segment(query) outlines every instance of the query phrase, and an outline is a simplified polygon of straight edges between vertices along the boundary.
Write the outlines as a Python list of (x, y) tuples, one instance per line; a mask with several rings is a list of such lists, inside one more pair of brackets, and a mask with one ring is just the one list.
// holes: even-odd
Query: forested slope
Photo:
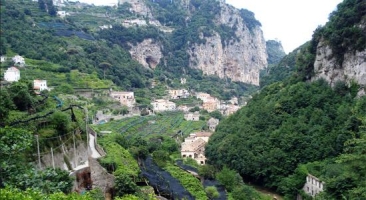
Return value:
[[(325, 192), (318, 197), (322, 199), (366, 199), (365, 181), (365, 160), (364, 152), (365, 142), (366, 96), (358, 97), (357, 92), (363, 87), (354, 82), (350, 84), (339, 81), (332, 86), (324, 80), (308, 82), (314, 74), (313, 70), (317, 45), (321, 37), (329, 43), (341, 63), (344, 55), (348, 51), (362, 51), (365, 47), (365, 35), (360, 32), (362, 26), (357, 26), (365, 17), (365, 1), (347, 0), (338, 5), (338, 10), (330, 14), (330, 21), (323, 27), (318, 28), (314, 33), (313, 39), (282, 60), (279, 65), (271, 69), (275, 76), (269, 76), (262, 83), (264, 88), (244, 107), (238, 112), (221, 122), (208, 144), (206, 154), (212, 164), (218, 167), (227, 166), (239, 172), (245, 180), (274, 189), (285, 195), (285, 199), (295, 199), (298, 193), (307, 198), (302, 189), (308, 173), (315, 175), (325, 182)], [(349, 37), (337, 37), (343, 34)], [(281, 77), (289, 77), (281, 81)], [(290, 68), (295, 69), (292, 73)]]

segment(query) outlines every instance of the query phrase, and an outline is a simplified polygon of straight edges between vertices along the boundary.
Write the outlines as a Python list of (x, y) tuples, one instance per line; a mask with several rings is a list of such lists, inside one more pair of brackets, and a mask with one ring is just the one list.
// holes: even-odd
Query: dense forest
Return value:
[[(246, 181), (270, 188), (283, 194), (286, 199), (295, 199), (298, 193), (305, 198), (309, 198), (302, 190), (308, 173), (313, 174), (326, 183), (325, 190), (317, 199), (366, 199), (364, 152), (366, 135), (366, 97), (357, 97), (357, 92), (360, 86), (353, 82), (349, 84), (339, 81), (332, 88), (325, 80), (309, 81), (313, 74), (313, 64), (315, 60), (316, 47), (321, 39), (329, 42), (337, 58), (341, 63), (346, 50), (364, 50), (366, 46), (365, 33), (361, 26), (355, 26), (364, 20), (366, 7), (365, 1), (347, 0), (338, 5), (338, 9), (331, 14), (326, 25), (315, 30), (311, 41), (305, 44), (286, 56), (276, 65), (271, 68), (261, 81), (262, 91), (254, 96), (247, 106), (223, 121), (218, 127), (216, 132), (210, 140), (206, 152), (212, 165), (219, 167), (225, 166), (237, 171)], [(349, 35), (344, 38), (340, 35)]]

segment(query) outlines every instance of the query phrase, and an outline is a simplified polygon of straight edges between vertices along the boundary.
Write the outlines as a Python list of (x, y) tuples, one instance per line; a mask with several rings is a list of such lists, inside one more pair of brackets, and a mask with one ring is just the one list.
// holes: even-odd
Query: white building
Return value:
[(317, 196), (316, 195), (324, 190), (324, 182), (321, 181), (316, 177), (310, 174), (308, 174), (306, 178), (306, 182), (303, 188), (303, 191), (307, 194), (313, 197)]
[(5, 56), (0, 56), (0, 61), (1, 63), (6, 61), (7, 57)]
[(159, 99), (154, 101), (150, 104), (153, 106), (153, 110), (156, 112), (171, 111), (176, 110), (176, 104), (173, 102), (168, 101), (170, 100)]
[(182, 85), (186, 84), (187, 80), (186, 82), (186, 78), (181, 78), (180, 81)]
[(57, 11), (57, 16), (58, 16), (62, 18), (66, 17), (68, 14), (66, 11)]
[(178, 89), (180, 90), (168, 90), (168, 91), (170, 98), (171, 99), (175, 99), (188, 98), (190, 94), (189, 94), (188, 90), (182, 89)]
[(7, 70), (4, 74), (4, 80), (10, 82), (15, 82), (19, 81), (20, 77), (20, 72), (18, 68), (15, 67), (11, 67), (7, 69)]
[(40, 92), (41, 91), (45, 90), (49, 90), (49, 88), (47, 86), (47, 80), (34, 80), (33, 83), (33, 89)]
[(114, 27), (111, 25), (103, 25), (98, 27), (102, 30), (106, 29), (110, 29)]
[(188, 121), (199, 121), (199, 119), (200, 115), (198, 111), (197, 111), (193, 113), (191, 112), (184, 114), (184, 119)]
[(25, 59), (21, 56), (17, 55), (13, 57), (12, 60), (14, 63), (15, 64), (20, 66), (24, 66), (25, 64)]
[(115, 99), (119, 101), (121, 105), (124, 105), (130, 108), (131, 107), (133, 107), (136, 102), (135, 100), (134, 93), (135, 92), (121, 92), (115, 91), (117, 92), (110, 92), (110, 96)]
[(208, 132), (198, 132), (194, 133), (191, 133), (189, 137), (185, 138), (185, 140), (181, 145), (181, 156), (184, 158), (191, 158), (195, 160), (199, 164), (204, 165), (206, 160), (205, 153), (205, 146), (207, 143), (212, 133)]

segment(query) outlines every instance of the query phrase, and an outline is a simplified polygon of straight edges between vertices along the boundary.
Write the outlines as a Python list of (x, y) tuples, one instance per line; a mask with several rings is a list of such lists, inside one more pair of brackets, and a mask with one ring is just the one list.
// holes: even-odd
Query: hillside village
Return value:
[[(280, 42), (274, 42), (278, 49), (270, 53), (259, 24), (252, 12), (228, 5), (224, 0), (176, 1), (164, 0), (160, 1), (120, 0), (114, 5), (99, 7), (68, 0), (15, 0), (2, 3), (2, 22), (14, 37), (7, 35), (1, 46), (0, 121), (0, 172), (6, 176), (0, 176), (0, 195), (30, 195), (26, 190), (37, 199), (150, 199), (226, 199), (341, 199), (366, 198), (363, 179), (366, 170), (359, 165), (365, 161), (362, 152), (365, 143), (365, 44), (366, 39), (357, 30), (365, 31), (364, 11), (365, 5), (347, 0), (338, 7), (339, 12), (353, 13), (355, 17), (352, 22), (344, 20), (344, 27), (338, 24), (338, 18), (331, 17), (326, 29), (321, 27), (315, 31), (312, 40), (285, 56)], [(339, 42), (349, 46), (348, 51), (334, 44), (333, 34), (349, 34), (350, 41)], [(25, 40), (17, 33), (24, 29), (24, 37), (33, 35)], [(275, 62), (271, 53), (279, 55)]]

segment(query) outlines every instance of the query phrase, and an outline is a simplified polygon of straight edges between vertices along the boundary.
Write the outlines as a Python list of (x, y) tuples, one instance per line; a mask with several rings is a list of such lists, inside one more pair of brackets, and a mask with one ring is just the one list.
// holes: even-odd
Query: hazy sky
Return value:
[[(301, 45), (310, 40), (314, 30), (320, 25), (324, 25), (328, 20), (329, 14), (336, 9), (336, 6), (343, 0), (226, 0), (226, 3), (230, 4), (238, 8), (245, 8), (253, 12), (254, 12), (256, 19), (260, 21), (262, 25), (262, 29), (266, 40), (273, 39), (278, 39), (282, 44), (286, 53), (290, 52)], [(117, 0), (78, 0), (81, 2), (93, 3), (96, 5), (109, 5), (112, 3), (117, 3)]]
[(335, 10), (337, 5), (343, 1), (341, 0), (226, 0), (226, 2), (238, 8), (245, 8), (255, 13), (255, 18), (261, 22), (265, 40), (276, 39), (280, 40), (286, 53), (290, 52), (311, 39), (313, 32), (319, 25), (323, 25), (328, 21), (328, 17), (331, 12)]

